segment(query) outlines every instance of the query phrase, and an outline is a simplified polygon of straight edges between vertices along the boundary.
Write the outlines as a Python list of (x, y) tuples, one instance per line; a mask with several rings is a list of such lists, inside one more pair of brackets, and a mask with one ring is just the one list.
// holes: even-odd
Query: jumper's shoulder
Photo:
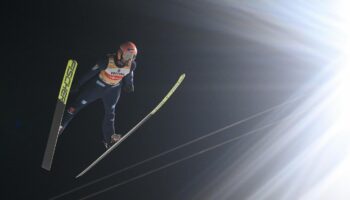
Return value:
[(107, 54), (104, 58), (102, 58), (97, 61), (95, 66), (96, 66), (101, 69), (105, 68), (108, 64), (108, 61), (110, 57), (109, 55), (111, 54)]

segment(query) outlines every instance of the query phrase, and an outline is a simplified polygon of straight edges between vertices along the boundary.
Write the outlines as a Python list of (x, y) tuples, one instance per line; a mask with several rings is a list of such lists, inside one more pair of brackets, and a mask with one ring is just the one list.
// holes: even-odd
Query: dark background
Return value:
[[(19, 1), (7, 2), (2, 6), (3, 34), (2, 82), (1, 142), (2, 176), (1, 199), (46, 199), (108, 174), (241, 119), (281, 102), (292, 94), (311, 75), (311, 71), (303, 72), (299, 70), (305, 63), (278, 49), (209, 27), (211, 17), (205, 13), (210, 11), (210, 7), (202, 11), (200, 17), (193, 18), (191, 15), (199, 11), (184, 7), (184, 1), (107, 1), (57, 1)], [(40, 167), (63, 74), (68, 59), (73, 58), (78, 61), (77, 79), (95, 64), (95, 62), (106, 54), (116, 51), (120, 43), (127, 40), (134, 41), (140, 51), (137, 59), (138, 67), (135, 73), (135, 91), (132, 95), (123, 93), (117, 107), (117, 132), (125, 133), (148, 113), (159, 102), (183, 72), (187, 75), (183, 84), (164, 107), (142, 127), (116, 150), (83, 177), (77, 180), (73, 178), (92, 161), (103, 152), (101, 125), (103, 117), (103, 107), (100, 101), (93, 103), (77, 115), (58, 142), (52, 172), (47, 172)], [(191, 199), (191, 195), (204, 184), (208, 183), (223, 167), (216, 157), (230, 150), (224, 146), (215, 150), (132, 182), (99, 195), (91, 199)], [(61, 199), (77, 199), (208, 147), (247, 130), (252, 126), (248, 124), (219, 136), (213, 137), (126, 172)], [(291, 71), (285, 71), (286, 62), (295, 68)], [(212, 12), (217, 14), (214, 5)]]

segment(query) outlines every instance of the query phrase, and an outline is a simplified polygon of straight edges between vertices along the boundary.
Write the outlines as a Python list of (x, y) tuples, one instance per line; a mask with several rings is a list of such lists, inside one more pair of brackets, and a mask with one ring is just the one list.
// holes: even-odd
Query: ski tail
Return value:
[(133, 133), (140, 127), (150, 118), (163, 106), (176, 90), (185, 78), (185, 74), (182, 74), (179, 78), (175, 84), (167, 94), (157, 106), (145, 117), (128, 132), (117, 142), (107, 150), (99, 157), (92, 163), (80, 173), (75, 177), (78, 178), (82, 176), (99, 162), (120, 144), (128, 137)]
[(64, 112), (67, 101), (73, 80), (76, 70), (78, 65), (76, 61), (70, 59), (68, 62), (62, 82), (59, 93), (58, 98), (50, 131), (49, 136), (46, 147), (42, 163), (42, 168), (43, 168), (49, 171), (51, 170), (51, 167), (55, 150), (56, 145), (58, 137), (58, 132)]

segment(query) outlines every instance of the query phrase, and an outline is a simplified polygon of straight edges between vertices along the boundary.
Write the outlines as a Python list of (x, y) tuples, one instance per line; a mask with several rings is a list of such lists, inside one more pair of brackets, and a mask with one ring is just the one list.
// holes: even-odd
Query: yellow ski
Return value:
[(168, 93), (158, 105), (145, 117), (128, 132), (117, 142), (107, 150), (91, 164), (79, 174), (75, 177), (77, 178), (83, 175), (88, 171), (100, 161), (107, 155), (112, 151), (128, 137), (133, 133), (143, 124), (161, 108), (167, 101), (170, 97), (175, 91), (179, 86), (181, 84), (185, 77), (185, 74), (182, 74), (179, 78), (175, 85), (174, 85)]
[(62, 82), (58, 98), (50, 131), (49, 136), (42, 163), (42, 168), (43, 168), (49, 171), (51, 170), (51, 167), (55, 150), (56, 145), (58, 136), (58, 132), (64, 112), (70, 90), (77, 67), (77, 62), (74, 60), (69, 60), (66, 68), (64, 76)]

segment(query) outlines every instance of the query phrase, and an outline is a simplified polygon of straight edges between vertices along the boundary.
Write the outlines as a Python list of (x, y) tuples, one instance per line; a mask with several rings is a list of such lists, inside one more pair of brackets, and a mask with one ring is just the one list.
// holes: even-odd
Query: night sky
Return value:
[[(286, 51), (227, 32), (216, 27), (229, 17), (238, 28), (249, 27), (259, 35), (264, 34), (266, 38), (275, 38), (274, 34), (258, 27), (259, 20), (247, 14), (246, 18), (252, 17), (243, 27), (240, 21), (245, 12), (232, 9), (233, 14), (219, 17), (221, 7), (205, 0), (201, 6), (196, 6), (200, 1), (138, 1), (134, 0), (68, 1), (16, 1), (5, 3), (2, 14), (4, 35), (3, 40), (2, 76), (1, 155), (2, 162), (1, 189), (0, 199), (48, 199), (79, 186), (162, 152), (282, 102), (296, 91), (312, 74), (312, 70), (300, 72), (303, 66), (310, 64), (303, 60), (299, 60)], [(40, 168), (61, 82), (67, 60), (72, 58), (78, 61), (77, 79), (90, 69), (96, 61), (117, 50), (120, 43), (128, 40), (132, 41), (137, 45), (139, 52), (135, 74), (135, 92), (131, 94), (122, 93), (116, 112), (116, 129), (118, 133), (125, 133), (152, 110), (168, 91), (182, 73), (186, 73), (186, 80), (162, 109), (107, 157), (80, 179), (73, 178), (103, 152), (101, 125), (103, 117), (103, 106), (101, 101), (97, 101), (87, 107), (76, 116), (58, 142), (52, 169), (50, 173)], [(95, 196), (90, 199), (110, 199), (175, 200), (196, 199), (197, 191), (209, 187), (211, 181), (226, 166), (224, 161), (233, 160), (241, 147), (245, 143), (234, 142)], [(214, 145), (245, 132), (255, 125), (259, 120), (225, 131), (221, 134), (202, 141), (63, 197), (60, 199), (78, 199)], [(286, 65), (294, 67), (292, 71), (284, 70)], [(279, 34), (284, 31), (272, 26)], [(261, 132), (256, 138), (263, 137)], [(226, 160), (222, 155), (229, 155)], [(295, 36), (295, 40), (302, 39)]]

